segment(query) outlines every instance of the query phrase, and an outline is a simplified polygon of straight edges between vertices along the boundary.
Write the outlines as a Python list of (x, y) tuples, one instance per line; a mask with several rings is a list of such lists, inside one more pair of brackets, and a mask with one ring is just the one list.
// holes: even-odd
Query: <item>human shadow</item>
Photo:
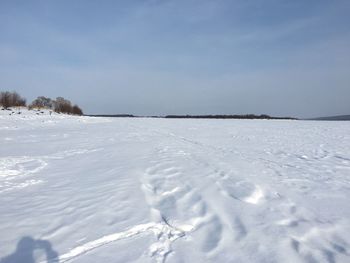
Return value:
[(15, 252), (7, 256), (0, 259), (0, 263), (37, 263), (34, 256), (34, 253), (41, 252), (45, 254), (47, 263), (59, 263), (59, 254), (55, 250), (54, 251), (50, 242), (46, 240), (42, 240), (38, 239), (36, 240), (28, 236), (26, 236), (21, 238), (17, 244)]

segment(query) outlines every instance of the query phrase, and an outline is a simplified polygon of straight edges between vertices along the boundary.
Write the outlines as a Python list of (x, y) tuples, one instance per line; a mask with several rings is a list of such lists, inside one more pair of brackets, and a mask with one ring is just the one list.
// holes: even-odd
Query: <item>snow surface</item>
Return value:
[(23, 110), (20, 114), (0, 110), (0, 263), (69, 262), (280, 262), (350, 262), (350, 122), (277, 121), (267, 120), (222, 120), (102, 118), (78, 117)]

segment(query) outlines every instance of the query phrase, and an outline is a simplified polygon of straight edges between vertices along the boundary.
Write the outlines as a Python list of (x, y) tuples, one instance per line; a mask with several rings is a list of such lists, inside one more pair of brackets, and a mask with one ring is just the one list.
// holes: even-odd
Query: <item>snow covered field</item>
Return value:
[(97, 118), (42, 114), (27, 112), (10, 116), (8, 111), (0, 111), (0, 263), (67, 262), (313, 262), (350, 262), (350, 122), (275, 121), (259, 120), (193, 120)]

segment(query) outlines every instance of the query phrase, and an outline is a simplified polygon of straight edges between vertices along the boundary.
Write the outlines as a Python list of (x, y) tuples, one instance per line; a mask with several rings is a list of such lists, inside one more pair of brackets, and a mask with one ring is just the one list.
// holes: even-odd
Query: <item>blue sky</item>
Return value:
[(79, 104), (86, 113), (128, 113), (144, 115), (181, 114), (237, 114), (250, 113), (307, 117), (343, 114), (350, 114), (350, 1), (300, 0), (207, 0), (89, 1), (54, 1), (50, 0), (32, 1), (0, 0), (0, 90), (16, 90), (30, 101), (39, 95), (54, 97), (64, 96)]

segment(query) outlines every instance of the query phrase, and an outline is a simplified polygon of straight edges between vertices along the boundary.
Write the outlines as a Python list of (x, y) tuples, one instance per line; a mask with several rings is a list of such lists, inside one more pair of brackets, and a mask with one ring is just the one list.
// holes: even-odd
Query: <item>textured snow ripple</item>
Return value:
[(21, 157), (13, 157), (11, 158), (0, 158), (0, 192), (6, 192), (11, 190), (24, 188), (33, 185), (38, 184), (43, 182), (42, 180), (34, 179), (28, 177), (39, 172), (47, 166), (47, 162), (39, 158)]
[(28, 157), (16, 157), (12, 158), (11, 157), (7, 158), (0, 158), (0, 177), (7, 177), (12, 178), (15, 176), (23, 176), (36, 173), (43, 169), (47, 164), (46, 162), (41, 159), (32, 158)]

